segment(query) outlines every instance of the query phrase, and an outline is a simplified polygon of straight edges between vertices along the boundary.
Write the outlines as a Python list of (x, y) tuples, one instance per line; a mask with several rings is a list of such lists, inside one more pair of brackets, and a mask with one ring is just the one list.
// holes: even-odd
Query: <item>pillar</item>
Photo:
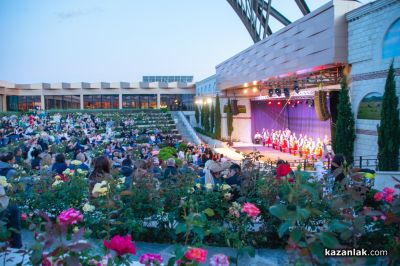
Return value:
[(84, 99), (82, 93), (80, 96), (80, 109), (83, 110), (84, 108)]
[(7, 97), (5, 93), (3, 96), (2, 94), (2, 109), (3, 111), (7, 111), (7, 103), (6, 99)]
[(157, 97), (157, 109), (160, 109), (161, 103), (161, 96), (158, 92)]
[(43, 93), (41, 96), (41, 110), (45, 110), (46, 108), (45, 103), (45, 99)]
[(119, 94), (119, 109), (122, 109), (123, 103), (123, 101), (122, 103), (123, 99), (122, 94)]

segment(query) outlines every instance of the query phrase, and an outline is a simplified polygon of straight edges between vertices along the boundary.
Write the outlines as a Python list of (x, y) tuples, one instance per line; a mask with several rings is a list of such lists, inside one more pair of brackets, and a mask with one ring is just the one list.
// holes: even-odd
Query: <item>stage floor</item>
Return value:
[(304, 160), (298, 156), (295, 156), (288, 153), (284, 153), (277, 150), (272, 149), (272, 147), (265, 147), (261, 145), (253, 144), (251, 144), (247, 146), (233, 146), (233, 149), (242, 152), (248, 153), (256, 151), (259, 151), (264, 157), (261, 158), (262, 161), (266, 161), (270, 160), (273, 162), (275, 162), (281, 159), (292, 163), (297, 162), (303, 162)]

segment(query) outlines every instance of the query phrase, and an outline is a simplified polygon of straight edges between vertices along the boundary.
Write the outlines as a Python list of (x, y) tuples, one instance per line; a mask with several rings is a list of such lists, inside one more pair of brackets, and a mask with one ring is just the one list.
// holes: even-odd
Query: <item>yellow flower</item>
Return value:
[(82, 209), (84, 212), (93, 212), (95, 210), (95, 206), (88, 204), (90, 203), (85, 203)]
[(61, 180), (61, 177), (58, 175), (56, 175), (55, 178), (57, 180)]
[(56, 180), (52, 185), (52, 187), (55, 187), (63, 183), (63, 181), (61, 180)]
[(70, 175), (71, 173), (69, 168), (67, 168), (64, 172), (63, 170), (63, 174), (66, 175)]
[(76, 233), (80, 230), (79, 229), (76, 225), (73, 229), (73, 232)]
[(201, 189), (201, 184), (197, 183), (196, 186), (196, 188)]
[(0, 185), (4, 187), (11, 186), (7, 181), (7, 180), (5, 176), (0, 176)]
[(98, 196), (102, 196), (106, 195), (108, 191), (108, 187), (106, 186), (109, 184), (105, 181), (100, 182), (102, 183), (96, 183), (92, 191), (93, 196), (98, 197)]
[(211, 190), (213, 188), (212, 184), (208, 183), (209, 184), (205, 184), (207, 185), (205, 186), (207, 190)]
[(226, 184), (223, 184), (221, 187), (221, 188), (223, 191), (228, 190), (232, 189), (231, 188), (231, 186)]
[(77, 166), (81, 165), (82, 163), (82, 162), (78, 160), (75, 160), (71, 161), (71, 164)]
[(231, 198), (231, 193), (225, 193), (224, 196), (225, 199), (228, 200)]

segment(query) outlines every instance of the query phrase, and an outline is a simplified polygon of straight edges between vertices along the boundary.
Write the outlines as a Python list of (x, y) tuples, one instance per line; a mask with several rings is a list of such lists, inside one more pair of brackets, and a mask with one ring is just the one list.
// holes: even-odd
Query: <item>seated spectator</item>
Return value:
[(98, 157), (94, 159), (94, 168), (92, 172), (90, 173), (88, 178), (89, 180), (89, 189), (90, 197), (92, 197), (95, 195), (92, 195), (92, 191), (96, 183), (100, 183), (104, 180), (110, 180), (112, 179), (111, 172), (111, 163), (108, 157), (103, 155)]
[(57, 154), (55, 158), (55, 162), (52, 167), (52, 171), (58, 174), (62, 174), (68, 167), (66, 163), (65, 157), (64, 154)]
[(128, 158), (127, 158), (123, 160), (121, 165), (122, 165), (119, 171), (122, 176), (125, 177), (125, 184), (126, 188), (130, 188), (132, 185), (133, 181), (133, 177), (134, 169), (132, 160), (131, 160)]
[(41, 150), (37, 149), (34, 149), (31, 153), (31, 155), (33, 159), (31, 161), (31, 168), (36, 170), (40, 170), (41, 160), (40, 156), (39, 155), (41, 154)]
[(240, 178), (241, 171), (241, 167), (237, 164), (232, 164), (229, 168), (228, 177), (225, 181), (228, 185), (233, 186), (240, 187), (241, 185), (241, 176)]
[(78, 159), (81, 163), (78, 168), (84, 171), (89, 171), (90, 169), (87, 163), (86, 164), (87, 159), (85, 154), (81, 152), (77, 154), (76, 159), (77, 161)]
[(13, 153), (12, 152), (8, 152), (6, 153), (1, 155), (0, 160), (0, 176), (5, 176), (8, 181), (9, 181), (15, 176), (17, 172), (16, 171), (13, 167), (13, 165), (15, 162), (15, 158)]
[(174, 178), (178, 173), (175, 162), (174, 158), (169, 158), (167, 161), (167, 167), (164, 172), (163, 179), (167, 179)]
[(15, 163), (20, 164), (23, 162), (22, 153), (22, 149), (19, 147), (15, 149), (14, 153), (15, 159)]

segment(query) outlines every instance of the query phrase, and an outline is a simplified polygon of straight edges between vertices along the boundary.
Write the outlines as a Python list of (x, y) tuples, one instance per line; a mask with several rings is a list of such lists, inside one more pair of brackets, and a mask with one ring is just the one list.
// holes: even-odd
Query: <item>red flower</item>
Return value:
[(21, 220), (25, 221), (27, 218), (27, 214), (26, 213), (22, 213), (21, 216)]
[(42, 260), (42, 266), (52, 266), (52, 263), (51, 262), (46, 255), (43, 255)]
[(375, 201), (379, 201), (382, 200), (383, 196), (383, 193), (381, 192), (377, 192), (376, 194), (375, 192), (374, 199)]
[(204, 263), (206, 260), (207, 255), (207, 251), (203, 249), (199, 248), (189, 248), (185, 253), (185, 258), (187, 258), (189, 260), (195, 261), (199, 263)]
[(103, 243), (104, 247), (111, 250), (114, 250), (117, 254), (119, 256), (126, 254), (132, 254), (136, 255), (136, 248), (134, 244), (131, 239), (131, 235), (124, 236), (114, 235), (116, 236), (112, 237), (110, 241), (108, 241), (104, 240)]
[(244, 212), (250, 217), (255, 218), (259, 215), (260, 211), (254, 204), (250, 203), (246, 203), (243, 205), (242, 212)]
[(277, 168), (277, 176), (285, 176), (289, 174), (292, 170), (289, 165), (285, 164), (280, 164)]
[(295, 182), (295, 178), (291, 177), (288, 179), (288, 182), (293, 183)]
[(388, 203), (392, 203), (393, 201), (393, 194), (386, 194), (384, 200)]
[(383, 190), (384, 193), (387, 194), (392, 194), (396, 191), (392, 188), (385, 187)]

